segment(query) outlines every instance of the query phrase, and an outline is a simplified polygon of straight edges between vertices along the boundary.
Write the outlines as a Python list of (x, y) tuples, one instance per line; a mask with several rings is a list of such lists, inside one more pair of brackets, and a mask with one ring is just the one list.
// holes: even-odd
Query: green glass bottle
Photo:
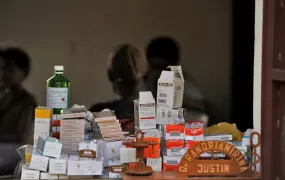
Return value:
[(64, 66), (59, 65), (55, 65), (57, 66), (54, 66), (54, 75), (50, 78), (47, 80), (46, 99), (46, 106), (50, 108), (53, 108), (53, 113), (56, 114), (60, 114), (62, 110), (62, 109), (69, 108), (71, 104), (70, 101), (71, 94), (70, 89), (70, 81), (63, 75), (64, 71)]

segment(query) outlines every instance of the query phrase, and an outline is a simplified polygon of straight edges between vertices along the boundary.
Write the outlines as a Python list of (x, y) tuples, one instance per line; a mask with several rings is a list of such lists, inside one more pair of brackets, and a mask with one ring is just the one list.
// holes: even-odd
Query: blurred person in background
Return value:
[(30, 71), (30, 58), (24, 51), (19, 48), (9, 47), (4, 48), (0, 48), (0, 175), (12, 175), (15, 167), (20, 160), (18, 155), (16, 151), (17, 148), (25, 144), (33, 144), (33, 134), (34, 110), (37, 105), (36, 101), (32, 95), (23, 88), (22, 83), (28, 76)]
[[(160, 36), (162, 37), (157, 37), (151, 40), (146, 49), (146, 53), (148, 64), (148, 71), (147, 75), (145, 79), (145, 83), (144, 88), (151, 91), (156, 99), (157, 93), (157, 82), (159, 78), (162, 71), (165, 70), (170, 70), (167, 66), (175, 66), (179, 65), (180, 61), (180, 45), (175, 40), (170, 37), (164, 36)], [(185, 80), (184, 91), (183, 106), (186, 110), (186, 120), (195, 120), (196, 117), (200, 117), (201, 113), (205, 113), (204, 98), (202, 94), (195, 84), (194, 79), (187, 73), (183, 70), (184, 82)]]
[[(142, 81), (147, 72), (147, 64), (146, 57), (143, 51), (131, 44), (120, 44), (114, 51), (110, 53), (108, 61), (107, 75), (109, 80), (112, 85), (113, 90), (117, 97), (119, 98), (114, 100), (95, 104), (89, 109), (92, 112), (97, 112), (101, 111), (105, 109), (109, 109), (113, 111), (122, 124), (123, 130), (129, 128), (133, 128), (134, 124), (133, 122), (134, 116), (134, 100), (137, 99)], [(129, 126), (125, 128), (124, 126)]]

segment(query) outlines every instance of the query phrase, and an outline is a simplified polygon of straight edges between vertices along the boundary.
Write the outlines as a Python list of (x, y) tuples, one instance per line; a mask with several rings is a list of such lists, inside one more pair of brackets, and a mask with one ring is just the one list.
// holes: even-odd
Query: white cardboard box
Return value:
[(160, 172), (162, 171), (162, 158), (160, 157), (158, 158), (147, 158), (146, 165), (152, 167), (153, 171)]
[(56, 174), (52, 174), (41, 172), (40, 177), (40, 179), (45, 179), (49, 180), (50, 179), (58, 179), (58, 175)]
[(122, 141), (116, 141), (112, 142), (106, 142), (106, 149), (104, 155), (104, 167), (107, 167), (108, 165), (108, 160), (111, 159), (117, 158), (118, 160), (120, 157), (120, 148), (125, 147), (122, 143)]
[(78, 160), (80, 161), (68, 160), (68, 162), (67, 175), (70, 176), (87, 175), (102, 175), (103, 171), (103, 157), (102, 160), (83, 160), (85, 161)]
[(21, 179), (39, 179), (40, 177), (40, 171), (27, 169), (27, 168), (24, 167), (22, 168)]
[(34, 150), (31, 157), (30, 166), (29, 164), (29, 169), (37, 170), (45, 172), (47, 172), (48, 163), (49, 161), (49, 157), (42, 156), (37, 150)]
[(205, 141), (215, 140), (222, 141), (231, 141), (232, 139), (232, 135), (230, 134), (217, 134), (213, 135), (205, 135), (204, 138)]
[(135, 123), (135, 127), (138, 129), (155, 129), (156, 127), (156, 116), (155, 101), (151, 92), (149, 91), (145, 91), (147, 92), (140, 92), (139, 95), (139, 100), (134, 100), (134, 105)]
[(122, 147), (124, 148), (120, 148), (120, 160), (122, 164), (125, 163), (130, 163), (135, 162), (137, 161), (136, 156), (136, 148), (128, 148)]
[(184, 124), (185, 120), (184, 119), (184, 114), (185, 110), (183, 108), (175, 109), (167, 107), (157, 107), (157, 117), (156, 115), (157, 124), (165, 125), (168, 124)]
[(182, 72), (181, 66), (170, 66), (171, 71), (162, 71), (160, 78), (158, 79), (157, 98), (157, 106), (163, 107), (178, 108), (182, 107), (183, 100), (184, 86), (184, 80)]
[(68, 155), (66, 154), (61, 154), (61, 155), (58, 159), (56, 158), (50, 158), (49, 161), (49, 173), (54, 174), (66, 174), (67, 170), (67, 165)]
[(244, 135), (242, 139), (242, 145), (245, 146), (250, 146), (250, 137), (252, 132), (254, 132), (254, 130), (252, 129), (247, 129), (245, 133), (244, 134)]
[(42, 153), (42, 155), (50, 157), (59, 158), (60, 156), (63, 144), (60, 142), (55, 138), (49, 137), (45, 138), (45, 139), (40, 136), (38, 140), (37, 146), (37, 150), (41, 153)]

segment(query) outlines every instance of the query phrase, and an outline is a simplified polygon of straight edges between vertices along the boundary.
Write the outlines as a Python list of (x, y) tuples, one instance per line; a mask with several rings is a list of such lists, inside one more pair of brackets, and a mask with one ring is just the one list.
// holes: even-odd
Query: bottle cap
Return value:
[(55, 71), (64, 71), (64, 66), (60, 65), (55, 65), (54, 68)]

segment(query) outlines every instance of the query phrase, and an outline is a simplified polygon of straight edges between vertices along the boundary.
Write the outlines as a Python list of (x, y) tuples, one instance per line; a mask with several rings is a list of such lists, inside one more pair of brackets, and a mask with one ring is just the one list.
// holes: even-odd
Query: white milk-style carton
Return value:
[(155, 105), (155, 101), (151, 92), (149, 91), (145, 91), (147, 92), (140, 92), (139, 95), (139, 100), (134, 100), (134, 105), (135, 123), (135, 128), (140, 129), (155, 129), (156, 127), (156, 118)]
[(158, 78), (157, 98), (157, 106), (164, 107), (177, 108), (181, 108), (182, 106), (183, 101), (184, 85), (184, 80), (182, 72), (181, 66), (170, 66), (171, 71), (162, 71), (162, 72), (159, 79)]

